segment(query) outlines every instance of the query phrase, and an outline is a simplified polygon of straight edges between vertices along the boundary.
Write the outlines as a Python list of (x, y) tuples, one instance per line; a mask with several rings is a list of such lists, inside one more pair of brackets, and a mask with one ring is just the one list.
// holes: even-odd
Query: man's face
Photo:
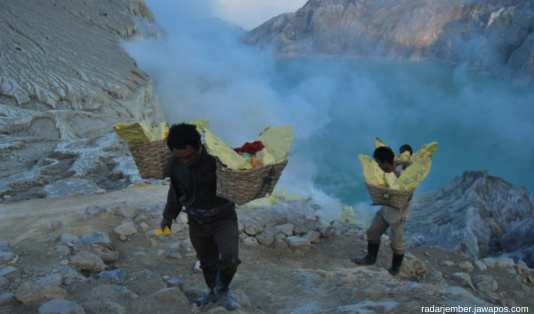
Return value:
[(386, 161), (382, 162), (375, 158), (375, 162), (377, 163), (381, 170), (382, 170), (387, 173), (392, 172), (390, 164), (389, 165)]
[(188, 167), (192, 167), (196, 165), (198, 162), (200, 158), (202, 150), (202, 146), (200, 146), (198, 150), (189, 145), (187, 145), (185, 149), (173, 149), (173, 153), (182, 163)]

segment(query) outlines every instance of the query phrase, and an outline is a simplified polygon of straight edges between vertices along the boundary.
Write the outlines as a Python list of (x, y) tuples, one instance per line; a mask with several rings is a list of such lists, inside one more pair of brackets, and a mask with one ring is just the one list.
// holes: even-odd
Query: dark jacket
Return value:
[(194, 167), (188, 167), (178, 160), (179, 159), (172, 154), (169, 164), (169, 174), (171, 181), (167, 199), (167, 203), (163, 215), (165, 219), (171, 220), (176, 218), (182, 210), (182, 206), (189, 207), (199, 210), (209, 210), (226, 205), (230, 202), (223, 198), (216, 196), (216, 171), (217, 167), (215, 158), (207, 153), (204, 146), (198, 164)]

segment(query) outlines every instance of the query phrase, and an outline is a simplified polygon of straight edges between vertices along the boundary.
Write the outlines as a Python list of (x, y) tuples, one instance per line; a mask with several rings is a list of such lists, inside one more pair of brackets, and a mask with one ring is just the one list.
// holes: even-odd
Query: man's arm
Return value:
[(176, 184), (175, 184), (173, 179), (171, 177), (171, 181), (167, 198), (167, 202), (163, 213), (163, 218), (167, 220), (173, 220), (177, 218), (182, 209), (182, 205), (179, 201), (180, 196), (182, 195), (177, 195)]
[(173, 167), (174, 161), (173, 157), (170, 158), (168, 172), (171, 181), (168, 193), (166, 206), (163, 212), (163, 218), (161, 222), (161, 228), (163, 231), (165, 227), (171, 228), (173, 220), (177, 218), (182, 209), (182, 205), (179, 201), (180, 197), (182, 196), (178, 188), (178, 183), (174, 177)]

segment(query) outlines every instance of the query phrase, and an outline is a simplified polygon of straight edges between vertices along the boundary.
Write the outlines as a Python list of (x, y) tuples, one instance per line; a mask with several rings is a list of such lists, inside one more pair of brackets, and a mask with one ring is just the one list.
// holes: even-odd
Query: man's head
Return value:
[(169, 133), (167, 140), (167, 145), (174, 155), (184, 164), (189, 167), (195, 166), (199, 161), (202, 151), (201, 138), (196, 128), (196, 126), (183, 123), (179, 124), (176, 124), (171, 127)]
[(383, 146), (384, 147), (378, 147), (374, 152), (373, 156), (374, 160), (378, 163), (379, 167), (385, 172), (393, 172), (394, 170), (394, 154), (391, 148)]
[(399, 150), (400, 154), (402, 154), (407, 151), (410, 153), (410, 156), (413, 155), (413, 150), (411, 146), (407, 144), (405, 144), (401, 146)]

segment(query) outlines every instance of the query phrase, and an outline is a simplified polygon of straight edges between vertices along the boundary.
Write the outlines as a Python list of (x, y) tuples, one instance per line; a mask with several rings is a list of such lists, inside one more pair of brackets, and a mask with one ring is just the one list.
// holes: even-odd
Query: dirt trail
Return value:
[(80, 214), (89, 206), (94, 205), (102, 206), (125, 201), (129, 204), (134, 205), (152, 202), (161, 202), (166, 200), (168, 186), (158, 186), (141, 184), (133, 187), (108, 193), (88, 195), (75, 195), (59, 198), (34, 199), (26, 201), (12, 203), (0, 204), (0, 237), (8, 238), (15, 244), (25, 240), (37, 237), (46, 234), (50, 232), (50, 222), (54, 220), (61, 220), (64, 226), (80, 218)]

